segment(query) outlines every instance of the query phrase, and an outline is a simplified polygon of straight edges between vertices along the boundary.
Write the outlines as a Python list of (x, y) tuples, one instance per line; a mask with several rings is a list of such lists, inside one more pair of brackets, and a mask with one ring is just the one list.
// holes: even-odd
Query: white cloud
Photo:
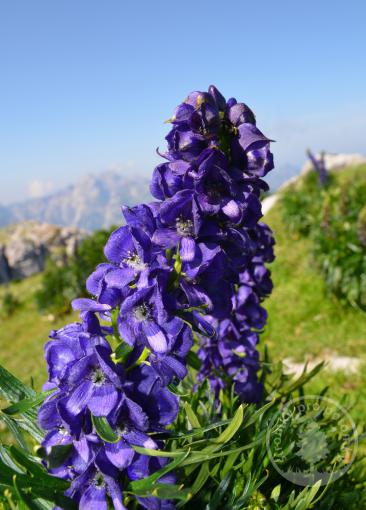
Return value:
[(34, 180), (28, 185), (27, 192), (30, 197), (35, 198), (41, 197), (53, 191), (54, 187), (54, 183), (53, 181), (41, 180)]

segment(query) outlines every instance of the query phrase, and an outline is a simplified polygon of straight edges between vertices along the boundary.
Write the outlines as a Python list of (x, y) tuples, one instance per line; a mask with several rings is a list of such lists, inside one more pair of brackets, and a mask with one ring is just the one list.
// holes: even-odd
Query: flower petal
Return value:
[(243, 123), (238, 127), (239, 135), (239, 142), (242, 148), (246, 150), (253, 144), (259, 141), (268, 142), (270, 141), (256, 126), (250, 123)]
[(151, 321), (142, 321), (142, 327), (147, 339), (149, 345), (154, 352), (159, 353), (164, 353), (168, 350), (168, 345), (167, 340), (165, 335), (159, 326), (155, 322)]
[(128, 443), (146, 448), (153, 449), (157, 449), (158, 447), (157, 443), (151, 438), (147, 435), (141, 432), (135, 431), (131, 431), (124, 434), (123, 433), (123, 437), (128, 441)]
[(88, 402), (93, 390), (92, 381), (88, 380), (81, 383), (73, 392), (67, 400), (66, 405), (66, 410), (73, 414), (79, 414), (86, 406)]
[(92, 414), (96, 416), (107, 416), (114, 408), (117, 403), (118, 399), (118, 392), (113, 384), (108, 383), (97, 386), (93, 385), (93, 390), (88, 402), (88, 406)]
[(111, 309), (111, 306), (107, 304), (102, 304), (95, 301), (91, 299), (85, 298), (77, 298), (79, 299), (74, 299), (72, 302), (72, 308), (75, 310), (79, 310), (83, 312), (85, 311), (94, 312), (100, 312), (107, 311)]
[(105, 486), (97, 487), (93, 482), (87, 489), (83, 491), (79, 504), (79, 510), (107, 510), (106, 493)]
[(153, 243), (163, 248), (172, 248), (177, 244), (179, 240), (179, 236), (174, 228), (158, 228), (154, 233), (152, 239)]
[(129, 252), (133, 251), (134, 247), (131, 234), (127, 226), (123, 226), (112, 232), (109, 238), (104, 249), (104, 253), (106, 257), (110, 262), (119, 263), (125, 258), (127, 257)]
[(111, 463), (115, 466), (120, 469), (124, 469), (128, 467), (131, 463), (133, 459), (135, 452), (123, 439), (116, 443), (105, 443), (104, 447), (106, 456)]
[(105, 480), (108, 486), (111, 499), (112, 499), (114, 510), (127, 510), (123, 503), (123, 499), (121, 491), (119, 485), (114, 478), (109, 476), (105, 476)]
[(237, 220), (240, 216), (240, 209), (236, 201), (233, 200), (229, 200), (222, 208), (222, 210), (226, 216), (232, 220)]
[(117, 268), (108, 272), (105, 278), (105, 281), (108, 286), (119, 289), (123, 289), (127, 285), (132, 282), (135, 276), (135, 271), (131, 268)]
[(193, 238), (189, 237), (184, 237), (181, 239), (180, 248), (180, 255), (183, 262), (189, 262), (194, 260), (196, 251), (196, 244)]

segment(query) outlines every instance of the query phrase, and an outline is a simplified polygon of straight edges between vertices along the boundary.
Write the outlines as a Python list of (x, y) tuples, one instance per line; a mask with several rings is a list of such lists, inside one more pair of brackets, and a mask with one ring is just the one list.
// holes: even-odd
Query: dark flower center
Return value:
[(214, 183), (210, 183), (207, 192), (208, 197), (212, 200), (215, 200), (220, 198), (224, 195), (226, 191), (222, 183), (218, 182), (212, 182)]
[(130, 267), (137, 270), (141, 271), (146, 268), (146, 264), (142, 262), (139, 256), (136, 252), (128, 252), (128, 257), (124, 259), (122, 261)]
[(97, 473), (94, 480), (94, 485), (98, 488), (103, 488), (105, 485), (104, 479), (102, 474), (101, 473)]
[(67, 436), (68, 435), (68, 431), (62, 426), (59, 426), (58, 429), (59, 434), (63, 436)]
[(150, 307), (146, 304), (143, 304), (135, 308), (134, 309), (134, 315), (135, 319), (139, 322), (141, 322), (148, 319), (151, 315), (151, 311)]
[(193, 222), (190, 220), (183, 220), (183, 218), (178, 218), (176, 221), (176, 225), (177, 233), (183, 237), (190, 236), (193, 234)]
[(122, 436), (122, 435), (127, 433), (128, 432), (128, 428), (125, 426), (121, 424), (122, 425), (119, 425), (116, 429), (117, 434), (120, 436)]
[(94, 385), (98, 386), (102, 385), (105, 381), (105, 376), (101, 369), (99, 368), (98, 368), (94, 370), (92, 374), (91, 379)]

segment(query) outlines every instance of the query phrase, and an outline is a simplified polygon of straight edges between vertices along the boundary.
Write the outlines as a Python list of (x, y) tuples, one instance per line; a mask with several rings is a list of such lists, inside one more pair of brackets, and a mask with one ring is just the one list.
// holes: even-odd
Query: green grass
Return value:
[(37, 310), (33, 294), (40, 284), (41, 275), (39, 274), (18, 282), (12, 282), (8, 287), (0, 286), (0, 302), (6, 290), (10, 290), (19, 301), (19, 306), (13, 314), (8, 317), (2, 317), (0, 332), (0, 362), (12, 373), (27, 383), (33, 382), (35, 389), (39, 390), (46, 379), (46, 368), (43, 356), (43, 347), (48, 338), (50, 330), (60, 327), (70, 320), (72, 316), (66, 316), (50, 321), (51, 315), (41, 315)]
[[(321, 357), (326, 352), (333, 351), (342, 356), (354, 356), (366, 362), (366, 314), (362, 311), (341, 305), (334, 297), (328, 294), (322, 277), (312, 256), (311, 240), (291, 234), (285, 230), (282, 220), (281, 204), (279, 201), (264, 219), (273, 230), (276, 240), (276, 259), (271, 266), (274, 288), (272, 295), (264, 304), (269, 314), (268, 324), (261, 340), (261, 345), (267, 344), (274, 362), (286, 358), (292, 358), (296, 361), (304, 361), (309, 358)], [(310, 390), (317, 392), (325, 385), (329, 385), (329, 395), (339, 400), (343, 394), (351, 394), (356, 403), (352, 413), (357, 420), (365, 422), (366, 416), (366, 376), (362, 367), (359, 374), (347, 375), (343, 372), (330, 373), (324, 370), (310, 386)], [(356, 178), (361, 173), (365, 176), (366, 166), (337, 173), (337, 180), (343, 181), (345, 172), (349, 172)]]
[(284, 232), (281, 226), (281, 215), (279, 207), (269, 213), (266, 219), (270, 227), (274, 230), (277, 242), (276, 249), (276, 259), (271, 268), (274, 284), (274, 289), (272, 295), (265, 303), (269, 316), (268, 326), (263, 337), (276, 357), (285, 355), (300, 360), (307, 354), (314, 356), (320, 354), (326, 349), (334, 350), (342, 355), (353, 356), (366, 355), (366, 316), (364, 312), (343, 306), (332, 296), (327, 294), (326, 288), (322, 277), (318, 271), (311, 254), (311, 240), (297, 238)]
[[(272, 296), (264, 302), (269, 314), (269, 321), (261, 340), (261, 347), (268, 345), (272, 359), (276, 361), (290, 357), (297, 361), (302, 361), (306, 358), (319, 356), (328, 351), (335, 351), (339, 355), (359, 357), (366, 361), (366, 314), (360, 311), (342, 306), (337, 300), (327, 294), (322, 277), (318, 271), (311, 254), (311, 240), (300, 238), (286, 232), (282, 222), (281, 204), (277, 203), (264, 219), (274, 231), (276, 239), (276, 260), (271, 266), (274, 283), (274, 290)], [(12, 316), (1, 319), (0, 340), (0, 363), (25, 382), (33, 381), (35, 389), (39, 389), (46, 378), (46, 370), (43, 355), (43, 346), (47, 340), (50, 329), (58, 328), (77, 316), (64, 316), (51, 322), (46, 315), (42, 316), (37, 310), (33, 296), (35, 289), (40, 285), (41, 275), (37, 275), (20, 282), (12, 283), (8, 288), (20, 302), (19, 307)], [(358, 375), (346, 375), (342, 372), (332, 373), (324, 371), (310, 387), (313, 392), (319, 391), (323, 385), (330, 385), (330, 395), (338, 399), (344, 394), (351, 393), (354, 399), (358, 399), (354, 409), (354, 416), (363, 421), (366, 421), (366, 378), (362, 369)], [(361, 173), (366, 175), (366, 166), (347, 170), (355, 179)], [(7, 287), (0, 286), (0, 301)], [(342, 181), (345, 173), (339, 172), (336, 178)]]

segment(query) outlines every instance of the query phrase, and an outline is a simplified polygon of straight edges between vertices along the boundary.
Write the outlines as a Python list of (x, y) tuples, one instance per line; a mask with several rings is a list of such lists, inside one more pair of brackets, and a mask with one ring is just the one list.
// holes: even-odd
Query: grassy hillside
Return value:
[[(359, 310), (341, 305), (336, 299), (327, 293), (323, 278), (318, 270), (312, 254), (311, 239), (288, 233), (283, 225), (281, 202), (277, 203), (264, 219), (273, 230), (276, 238), (276, 260), (271, 266), (274, 283), (273, 295), (265, 303), (269, 316), (268, 325), (262, 339), (262, 345), (267, 344), (274, 360), (292, 357), (295, 361), (303, 361), (316, 357), (321, 357), (329, 351), (335, 352), (339, 355), (357, 357), (366, 362), (366, 314)], [(338, 399), (343, 394), (350, 394), (355, 403), (354, 415), (361, 420), (366, 420), (366, 377), (361, 366), (359, 374), (332, 373), (324, 371), (312, 385), (314, 392), (326, 384), (330, 387), (329, 394)], [(357, 168), (347, 169), (335, 173), (335, 178), (341, 185), (347, 175), (355, 179), (366, 180), (366, 165)]]
[(54, 320), (53, 315), (42, 315), (38, 312), (33, 294), (40, 284), (41, 275), (39, 274), (19, 282), (13, 282), (8, 287), (0, 286), (0, 302), (5, 292), (10, 290), (20, 303), (14, 313), (8, 317), (2, 317), (0, 333), (0, 363), (25, 382), (30, 382), (32, 377), (36, 389), (40, 388), (46, 377), (45, 363), (43, 357), (43, 346), (47, 340), (50, 329), (60, 327), (72, 317), (66, 316)]
[[(311, 251), (311, 240), (288, 233), (283, 225), (281, 206), (279, 201), (264, 219), (274, 231), (276, 238), (276, 259), (271, 268), (275, 287), (272, 295), (265, 303), (269, 316), (269, 322), (261, 341), (261, 347), (268, 345), (272, 359), (276, 361), (290, 357), (298, 361), (321, 356), (328, 351), (335, 351), (338, 355), (358, 357), (366, 361), (366, 314), (360, 311), (342, 306), (335, 298), (327, 295), (323, 279), (317, 269)], [(35, 387), (39, 389), (46, 376), (42, 350), (50, 329), (57, 328), (76, 317), (64, 316), (53, 321), (49, 315), (40, 315), (36, 308), (33, 293), (40, 284), (41, 274), (23, 281), (11, 284), (8, 288), (21, 303), (12, 316), (2, 319), (0, 333), (0, 362), (16, 375), (26, 382), (33, 378)], [(366, 420), (366, 378), (361, 371), (357, 374), (347, 375), (341, 372), (335, 374), (324, 371), (312, 388), (316, 391), (325, 384), (329, 384), (331, 394), (338, 398), (341, 394), (350, 393), (352, 397), (359, 400), (354, 409), (355, 416)], [(366, 166), (338, 172), (336, 178), (341, 182), (346, 172), (354, 178), (366, 178)], [(0, 286), (0, 302), (6, 290), (5, 286)]]

